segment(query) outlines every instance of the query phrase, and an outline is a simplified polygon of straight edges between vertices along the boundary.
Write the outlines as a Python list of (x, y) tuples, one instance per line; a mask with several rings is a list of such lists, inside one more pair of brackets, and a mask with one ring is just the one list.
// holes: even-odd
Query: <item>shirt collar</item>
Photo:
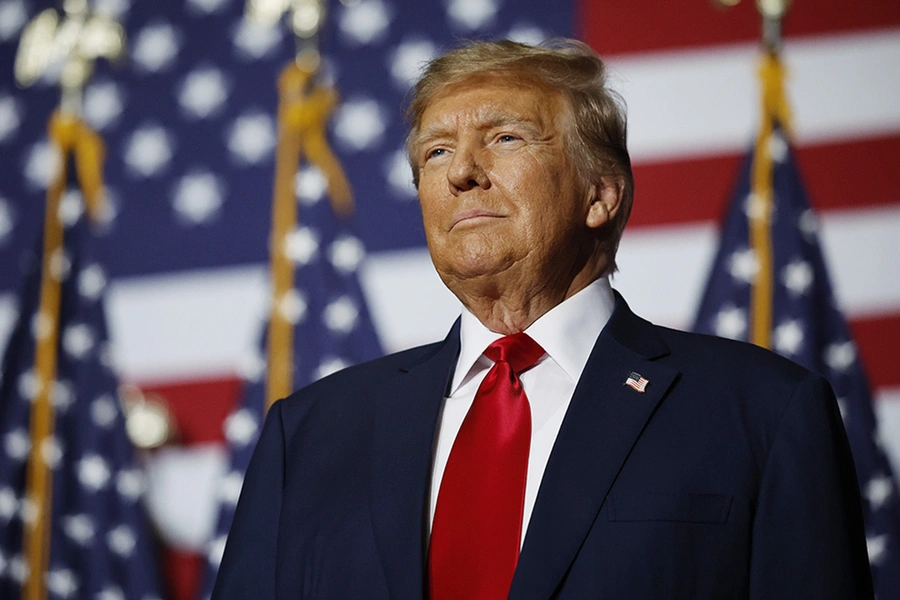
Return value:
[[(587, 362), (597, 338), (613, 312), (615, 299), (607, 276), (596, 280), (540, 317), (526, 331), (573, 380), (577, 382)], [(451, 389), (452, 394), (475, 372), (473, 368), (482, 356), (483, 351), (494, 341), (503, 336), (488, 329), (464, 306), (461, 318), (460, 341), (460, 351)], [(483, 358), (484, 366), (489, 366), (491, 362)]]

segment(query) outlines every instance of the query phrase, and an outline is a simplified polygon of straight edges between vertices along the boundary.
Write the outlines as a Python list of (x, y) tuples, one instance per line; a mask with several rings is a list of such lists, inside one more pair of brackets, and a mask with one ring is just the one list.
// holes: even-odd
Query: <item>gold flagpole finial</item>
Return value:
[[(777, 52), (782, 44), (782, 21), (792, 3), (792, 0), (755, 0), (757, 9), (762, 19), (762, 42), (765, 49), (770, 52)], [(735, 6), (742, 0), (713, 0), (715, 4), (728, 8)]]

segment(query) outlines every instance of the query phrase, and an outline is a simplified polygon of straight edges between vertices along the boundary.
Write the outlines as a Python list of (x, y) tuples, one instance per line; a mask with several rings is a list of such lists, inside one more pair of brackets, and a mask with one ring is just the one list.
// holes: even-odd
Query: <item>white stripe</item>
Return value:
[[(745, 150), (755, 134), (758, 110), (757, 66), (760, 54), (756, 45), (744, 44), (692, 50), (635, 55), (610, 59), (613, 85), (626, 99), (629, 115), (629, 148), (634, 162), (676, 159)], [(900, 28), (863, 34), (824, 35), (800, 40), (788, 40), (783, 54), (788, 73), (787, 87), (794, 116), (795, 140), (798, 144), (854, 139), (868, 135), (900, 132), (900, 32)]]

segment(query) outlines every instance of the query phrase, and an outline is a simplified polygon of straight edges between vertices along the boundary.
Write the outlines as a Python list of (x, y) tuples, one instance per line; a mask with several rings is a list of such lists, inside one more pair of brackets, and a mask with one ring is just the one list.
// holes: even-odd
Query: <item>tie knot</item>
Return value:
[(507, 362), (513, 371), (518, 374), (532, 367), (545, 352), (541, 346), (525, 333), (521, 332), (516, 334), (508, 335), (495, 341), (484, 351), (484, 355), (495, 362)]

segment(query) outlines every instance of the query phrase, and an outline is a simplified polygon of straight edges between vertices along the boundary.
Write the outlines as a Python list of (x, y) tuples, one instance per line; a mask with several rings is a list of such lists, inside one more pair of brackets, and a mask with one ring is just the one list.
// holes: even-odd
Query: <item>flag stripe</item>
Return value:
[[(656, 0), (631, 0), (627, 2), (608, 1), (582, 2), (580, 8), (583, 39), (600, 52), (606, 54), (632, 53), (722, 44), (737, 41), (757, 41), (760, 37), (760, 18), (754, 3), (748, 0), (728, 10), (719, 9), (710, 1), (674, 2), (660, 2)], [(832, 0), (823, 2), (793, 2), (784, 22), (784, 32), (787, 37), (851, 31), (900, 24), (900, 13), (895, 0), (864, 0), (850, 5)]]
[(900, 355), (900, 314), (894, 314), (877, 317), (853, 319), (848, 322), (859, 347), (866, 370), (873, 388), (900, 387), (900, 371), (897, 367), (897, 360)]

